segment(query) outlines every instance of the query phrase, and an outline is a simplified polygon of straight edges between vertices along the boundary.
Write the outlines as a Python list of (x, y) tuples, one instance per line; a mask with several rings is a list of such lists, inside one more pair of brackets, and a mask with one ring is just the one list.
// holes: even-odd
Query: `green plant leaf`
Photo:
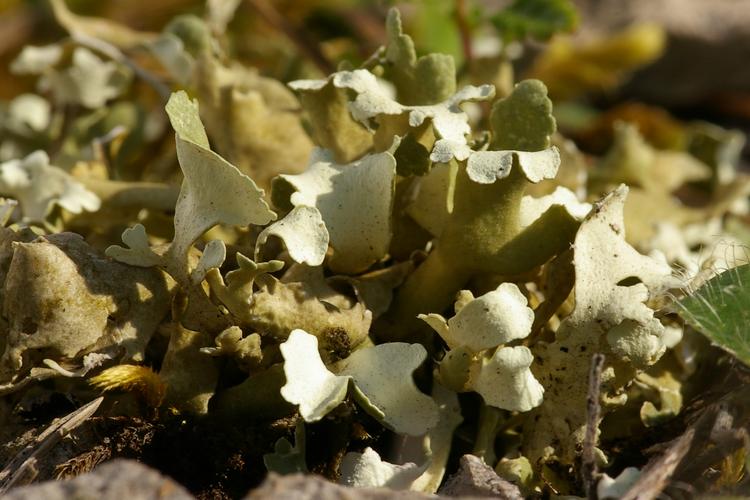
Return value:
[(288, 199), (294, 207), (304, 206), (314, 207), (319, 211), (329, 235), (334, 252), (328, 264), (334, 271), (351, 274), (364, 270), (387, 253), (391, 238), (391, 217), (396, 169), (396, 162), (392, 154), (388, 152), (368, 155), (347, 165), (336, 164), (328, 151), (318, 150), (311, 158), (309, 168), (303, 174), (279, 176), (273, 184), (274, 204), (285, 203), (284, 195), (290, 194)]
[(214, 338), (215, 347), (205, 347), (200, 349), (201, 353), (213, 356), (225, 356), (233, 358), (237, 361), (240, 367), (248, 371), (252, 368), (258, 367), (262, 360), (263, 356), (261, 348), (261, 337), (257, 332), (244, 337), (242, 330), (237, 326), (232, 326), (222, 332)]
[(46, 152), (40, 150), (30, 154), (22, 160), (10, 160), (0, 164), (0, 193), (14, 198), (19, 201), (24, 221), (37, 222), (43, 222), (54, 205), (58, 205), (71, 213), (78, 214), (84, 211), (92, 212), (99, 210), (101, 203), (100, 199), (62, 169), (49, 164), (49, 158)]
[(348, 107), (349, 103), (346, 89), (338, 88), (330, 78), (329, 80), (303, 80), (291, 82), (288, 86), (297, 93), (301, 104), (305, 111), (311, 127), (311, 134), (317, 145), (322, 148), (333, 151), (337, 162), (342, 163), (348, 163), (360, 157), (373, 146), (373, 134), (352, 117)]
[(295, 429), (295, 442), (293, 445), (289, 440), (284, 437), (280, 438), (274, 445), (274, 452), (263, 455), (264, 464), (269, 472), (274, 472), (280, 474), (306, 473), (308, 470), (306, 463), (306, 435), (303, 421), (298, 423)]
[(270, 236), (278, 237), (283, 241), (290, 256), (296, 263), (304, 263), (311, 266), (317, 266), (322, 264), (329, 244), (329, 234), (324, 223), (320, 212), (317, 208), (303, 205), (297, 206), (282, 219), (270, 225), (261, 232), (256, 241), (255, 258), (257, 262), (262, 247)]
[(461, 346), (467, 347), (473, 352), (477, 352), (526, 337), (530, 332), (534, 317), (533, 311), (527, 305), (527, 299), (514, 283), (503, 283), (497, 289), (476, 298), (468, 291), (461, 292), (462, 300), (456, 301), (456, 314), (446, 322), (444, 318), (436, 313), (418, 316), (431, 325), (446, 342), (451, 349)]
[(127, 248), (114, 245), (107, 248), (106, 253), (108, 256), (120, 262), (126, 263), (130, 265), (142, 267), (151, 267), (165, 264), (162, 256), (156, 254), (150, 247), (145, 228), (142, 224), (137, 224), (130, 228), (126, 228), (122, 234), (121, 239)]
[(171, 95), (166, 109), (176, 133), (177, 153), (184, 179), (175, 210), (175, 238), (169, 250), (179, 259), (184, 258), (193, 242), (210, 228), (218, 224), (242, 226), (251, 224), (264, 225), (277, 218), (263, 199), (263, 190), (259, 189), (251, 179), (210, 149), (207, 136), (199, 117), (197, 102), (190, 100), (184, 90)]
[(646, 301), (674, 284), (670, 267), (664, 260), (641, 254), (625, 241), (623, 209), (628, 191), (627, 186), (622, 185), (595, 205), (578, 230), (574, 244), (575, 288), (575, 309), (559, 326), (553, 342), (535, 344), (533, 353), (537, 360), (535, 374), (545, 389), (544, 402), (535, 410), (533, 430), (530, 422), (524, 434), (524, 454), (533, 462), (553, 458), (562, 463), (572, 463), (585, 435), (587, 386), (579, 382), (588, 378), (592, 353), (604, 353), (607, 361), (602, 380), (611, 409), (617, 401), (624, 402), (622, 396), (625, 387), (636, 371), (654, 364), (665, 353), (664, 328)]
[(515, 0), (512, 4), (492, 18), (493, 23), (506, 43), (513, 41), (521, 41), (527, 38), (532, 38), (544, 42), (557, 32), (570, 32), (578, 25), (578, 17), (575, 9), (569, 0)]
[[(140, 269), (102, 258), (101, 254), (85, 242), (82, 236), (68, 232), (37, 237), (29, 231), (28, 236), (14, 235), (9, 228), (3, 231), (3, 257), (6, 263), (3, 288), (4, 316), (7, 326), (1, 342), (4, 351), (0, 357), (0, 387), (11, 378), (13, 383), (22, 380), (45, 358), (63, 365), (68, 372), (76, 371), (84, 362), (85, 355), (90, 353), (110, 359), (117, 358), (139, 362), (143, 360), (146, 347), (168, 310), (171, 298), (162, 273), (152, 269)], [(98, 287), (91, 288), (95, 279)]]
[(226, 246), (222, 240), (210, 240), (205, 246), (196, 267), (191, 272), (191, 282), (196, 285), (202, 282), (208, 272), (212, 269), (220, 268), (226, 257)]
[(415, 491), (421, 491), (425, 493), (436, 493), (445, 475), (452, 446), (454, 433), (464, 419), (462, 415), (458, 397), (456, 393), (444, 387), (439, 383), (433, 383), (432, 396), (439, 408), (439, 423), (423, 437), (414, 437), (406, 438), (404, 449), (413, 441), (415, 449), (421, 438), (423, 452), (429, 460), (426, 470), (412, 484), (411, 489)]
[[(176, 134), (177, 156), (184, 178), (175, 209), (174, 222), (174, 238), (161, 262), (172, 276), (186, 288), (190, 282), (190, 272), (187, 257), (191, 246), (204, 233), (218, 224), (245, 226), (251, 224), (264, 225), (276, 218), (276, 214), (270, 210), (264, 199), (264, 193), (251, 179), (210, 149), (207, 135), (199, 117), (197, 101), (190, 100), (184, 90), (172, 94), (166, 106), (166, 110)], [(105, 253), (111, 257), (124, 259), (132, 265), (148, 266), (156, 264), (157, 260), (148, 253), (144, 230), (135, 227), (132, 233), (123, 233), (131, 238), (130, 250), (117, 246), (110, 246)], [(216, 267), (216, 260), (224, 256), (224, 252), (215, 245), (207, 247), (213, 255), (207, 257), (195, 277), (202, 279), (208, 272), (208, 263)]]
[[(467, 136), (471, 131), (468, 121), (468, 115), (461, 109), (461, 105), (466, 102), (486, 101), (492, 99), (495, 93), (493, 85), (467, 86), (437, 103), (426, 105), (405, 105), (398, 102), (379, 84), (375, 75), (365, 69), (350, 71), (343, 71), (335, 73), (326, 80), (302, 80), (293, 82), (289, 85), (296, 90), (314, 91), (324, 89), (330, 81), (337, 88), (350, 90), (356, 94), (356, 98), (349, 105), (349, 109), (354, 119), (373, 130), (383, 126), (383, 120), (406, 116), (405, 124), (397, 123), (396, 135), (402, 136), (411, 129), (417, 128), (429, 121), (432, 125), (436, 139), (431, 151), (430, 158), (435, 163), (445, 163), (454, 158), (461, 160), (468, 158), (471, 152), (467, 142)], [(393, 143), (393, 137), (381, 138), (382, 143), (389, 144)]]
[(280, 346), (284, 360), (284, 367), (287, 383), (281, 390), (282, 397), (290, 403), (299, 405), (300, 413), (307, 422), (318, 421), (345, 399), (350, 379), (354, 387), (354, 395), (363, 408), (387, 427), (399, 433), (420, 436), (436, 425), (438, 420), (438, 407), (432, 399), (418, 390), (412, 379), (412, 372), (424, 362), (427, 353), (420, 344), (390, 343), (357, 350), (352, 355), (336, 364), (338, 375), (330, 371), (324, 364), (318, 351), (318, 339), (303, 330), (298, 329), (291, 332), (287, 341)]
[(216, 296), (236, 318), (246, 319), (250, 313), (249, 308), (253, 293), (253, 288), (255, 281), (267, 274), (275, 272), (284, 267), (284, 262), (275, 260), (267, 262), (258, 263), (238, 252), (236, 258), (238, 268), (226, 274), (226, 284), (218, 269), (214, 268), (209, 270), (205, 277), (212, 291)]
[(750, 322), (750, 264), (745, 264), (725, 271), (710, 280), (693, 293), (678, 302), (677, 312), (688, 324), (705, 335), (713, 342), (734, 355), (745, 364), (750, 365), (750, 331), (747, 326)]
[(546, 179), (550, 179), (556, 176), (560, 162), (560, 155), (558, 149), (554, 146), (547, 149), (529, 152), (525, 151), (479, 151), (472, 154), (467, 163), (467, 174), (471, 180), (480, 184), (490, 184), (509, 175), (515, 160), (527, 179), (534, 184)]
[(303, 126), (299, 111), (300, 104), (292, 91), (281, 82), (261, 75), (257, 69), (239, 64), (227, 64), (223, 57), (214, 54), (209, 50), (205, 50), (197, 57), (188, 87), (194, 88), (200, 103), (201, 118), (204, 123), (214, 149), (243, 173), (251, 177), (258, 187), (268, 189), (272, 179), (280, 173), (291, 174), (302, 172), (314, 145)]
[(362, 344), (369, 345), (369, 331), (372, 320), (372, 313), (360, 302), (333, 289), (324, 275), (324, 270), (321, 266), (312, 267), (299, 264), (292, 265), (280, 280), (270, 276), (264, 276), (258, 279), (259, 289), (248, 299), (250, 308), (245, 304), (245, 314), (238, 316), (242, 321), (242, 325), (279, 341), (287, 339), (292, 331), (299, 329), (317, 337), (319, 341), (319, 351), (326, 363), (331, 362), (347, 356)]
[(399, 11), (393, 7), (388, 13), (386, 24), (388, 42), (386, 46), (385, 59), (389, 64), (390, 78), (396, 86), (399, 101), (407, 105), (425, 105), (434, 104), (447, 100), (456, 90), (455, 62), (452, 57), (448, 55), (435, 53), (417, 58), (415, 47), (411, 37), (403, 33), (402, 24)]
[(541, 151), (549, 147), (551, 135), (556, 131), (556, 123), (552, 113), (552, 103), (547, 94), (546, 86), (540, 80), (524, 80), (516, 85), (510, 95), (496, 102), (492, 109), (490, 120), (493, 137), (490, 149), (497, 150)]
[(453, 161), (447, 163), (439, 164), (430, 169), (429, 173), (414, 181), (417, 193), (415, 198), (406, 208), (407, 214), (415, 221), (434, 236), (440, 235), (453, 210), (453, 200), (455, 189), (456, 177), (459, 167), (457, 162)]
[(415, 385), (411, 374), (426, 360), (427, 352), (421, 345), (393, 342), (355, 351), (350, 357), (342, 361), (340, 375), (351, 376), (354, 382), (355, 396), (360, 404), (387, 427), (399, 433), (411, 435), (421, 435), (435, 426), (438, 420), (438, 408), (432, 398), (422, 393)]
[(527, 347), (523, 346), (498, 348), (491, 358), (482, 360), (481, 368), (476, 376), (471, 382), (471, 387), (482, 396), (487, 405), (512, 411), (526, 412), (540, 405), (543, 400), (544, 389), (531, 372), (530, 367), (534, 359), (533, 355)]
[(20, 53), (12, 62), (10, 66), (11, 72), (15, 74), (41, 74), (56, 65), (61, 60), (63, 53), (63, 47), (59, 44), (51, 44), (44, 46), (37, 46), (29, 45), (24, 47)]
[(579, 220), (583, 220), (590, 211), (592, 207), (591, 203), (580, 202), (575, 194), (568, 189), (562, 186), (558, 186), (553, 192), (547, 195), (537, 198), (530, 196), (524, 196), (521, 201), (520, 214), (520, 224), (522, 228), (530, 226), (554, 205), (562, 205), (569, 214)]
[(314, 422), (320, 420), (328, 413), (342, 403), (346, 396), (349, 383), (349, 377), (339, 377), (326, 368), (318, 352), (318, 341), (316, 337), (298, 329), (291, 332), (287, 341), (280, 345), (281, 352), (284, 358), (284, 371), (287, 381), (280, 391), (283, 398), (293, 404), (299, 405), (299, 411), (305, 422)]
[(60, 70), (47, 71), (39, 81), (40, 89), (51, 91), (57, 104), (78, 104), (91, 109), (97, 109), (103, 107), (109, 100), (118, 96), (124, 92), (128, 86), (132, 75), (129, 69), (112, 61), (104, 61), (87, 49), (81, 47), (74, 49), (71, 67)]
[(382, 460), (376, 451), (369, 447), (362, 453), (350, 452), (345, 455), (341, 464), (341, 477), (339, 482), (347, 486), (367, 488), (378, 488), (382, 487), (394, 490), (408, 490), (412, 484), (425, 470), (427, 465), (420, 467), (411, 462), (401, 465), (395, 465)]
[(195, 66), (195, 61), (192, 55), (185, 49), (183, 41), (177, 36), (171, 33), (164, 32), (157, 39), (152, 41), (147, 47), (176, 81), (182, 85), (188, 85), (193, 74)]
[(156, 35), (152, 33), (134, 30), (113, 20), (95, 17), (77, 15), (68, 8), (65, 0), (50, 0), (51, 7), (56, 21), (75, 38), (101, 40), (116, 47), (129, 49), (148, 42), (153, 39)]
[(4, 118), (6, 121), (3, 126), (21, 135), (26, 136), (41, 133), (49, 126), (52, 116), (52, 111), (50, 103), (42, 97), (35, 94), (21, 94), (13, 99), (8, 105), (8, 115)]

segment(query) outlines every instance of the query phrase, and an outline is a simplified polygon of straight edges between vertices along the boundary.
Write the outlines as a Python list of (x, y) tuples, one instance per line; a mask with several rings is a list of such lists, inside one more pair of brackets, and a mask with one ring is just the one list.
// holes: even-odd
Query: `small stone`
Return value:
[(3, 496), (3, 500), (65, 500), (69, 499), (88, 500), (118, 500), (126, 498), (130, 500), (192, 500), (196, 499), (186, 489), (171, 479), (144, 465), (132, 460), (118, 459), (102, 465), (91, 472), (66, 481), (50, 481), (34, 485), (13, 489)]
[(459, 470), (447, 479), (438, 492), (441, 496), (458, 497), (470, 496), (481, 497), (494, 497), (509, 500), (519, 500), (523, 498), (517, 486), (500, 478), (493, 469), (476, 456), (467, 454), (460, 459)]
[(262, 485), (248, 494), (243, 500), (426, 500), (435, 497), (423, 493), (407, 491), (398, 491), (382, 488), (352, 488), (332, 483), (319, 476), (296, 474), (282, 476), (271, 473)]

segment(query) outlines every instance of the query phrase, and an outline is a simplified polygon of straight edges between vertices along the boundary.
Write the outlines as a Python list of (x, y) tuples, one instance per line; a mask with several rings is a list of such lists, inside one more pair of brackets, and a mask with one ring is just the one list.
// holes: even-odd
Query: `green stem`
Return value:
[(407, 280), (397, 293), (393, 306), (387, 315), (383, 316), (376, 325), (376, 335), (383, 341), (417, 341), (427, 346), (432, 332), (426, 324), (417, 318), (418, 314), (443, 311), (455, 298), (455, 294), (465, 285), (470, 276), (453, 262), (445, 258), (438, 246)]
[(179, 324), (174, 322), (169, 344), (159, 374), (167, 387), (164, 403), (165, 407), (173, 407), (189, 413), (201, 415), (207, 413), (209, 401), (213, 395), (219, 378), (219, 372), (216, 360), (200, 352), (201, 348), (212, 345), (212, 338), (207, 334), (182, 328)]
[(488, 268), (488, 261), (493, 259), (500, 249), (520, 232), (520, 204), (528, 182), (516, 162), (508, 176), (491, 184), (480, 184), (471, 180), (463, 166), (457, 174), (453, 211), (439, 240), (439, 244), (445, 253), (447, 259), (458, 262), (470, 269), (473, 275)]
[(494, 449), (494, 445), (501, 418), (501, 410), (482, 403), (480, 409), (478, 429), (472, 454), (484, 460), (485, 463), (494, 468), (494, 465), (497, 459)]
[(493, 83), (495, 84), (496, 90), (496, 99), (500, 99), (506, 97), (512, 93), (515, 82), (515, 73), (512, 62), (504, 52), (501, 56), (500, 62), (498, 66), (497, 73)]
[(285, 376), (283, 370), (283, 365), (279, 363), (262, 372), (252, 375), (240, 384), (218, 392), (211, 402), (211, 411), (221, 417), (240, 421), (253, 420), (275, 419), (289, 415), (295, 411), (295, 407), (284, 400), (280, 394), (280, 388), (285, 384)]
[(450, 306), (456, 295), (473, 275), (493, 268), (493, 260), (500, 249), (519, 232), (519, 220), (520, 202), (527, 182), (519, 168), (515, 165), (509, 176), (492, 184), (486, 185), (476, 183), (469, 178), (464, 166), (458, 171), (454, 208), (443, 232), (430, 255), (409, 277), (397, 293), (391, 311), (376, 324), (376, 334), (382, 341), (418, 341), (428, 346), (431, 333), (416, 316), (422, 313), (441, 312)]
[(554, 256), (562, 253), (569, 249), (581, 222), (571, 216), (567, 209), (561, 205), (553, 205), (535, 221), (503, 246), (490, 261), (492, 267), (488, 266), (486, 270), (503, 275), (517, 275), (528, 271), (547, 262)]

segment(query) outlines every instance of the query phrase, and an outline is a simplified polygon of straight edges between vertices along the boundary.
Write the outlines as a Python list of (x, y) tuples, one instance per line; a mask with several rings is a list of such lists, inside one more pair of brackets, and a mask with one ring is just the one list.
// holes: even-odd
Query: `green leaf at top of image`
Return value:
[[(420, 9), (415, 10), (410, 17), (410, 24), (411, 34), (418, 52), (426, 54), (432, 53), (447, 54), (455, 60), (458, 67), (462, 65), (464, 55), (462, 50), (461, 39), (455, 16), (456, 2), (452, 0), (422, 0)], [(475, 24), (475, 19), (469, 19), (469, 24)], [(468, 15), (477, 15), (469, 9)]]
[(511, 5), (494, 16), (492, 21), (502, 38), (504, 42), (522, 41), (526, 38), (532, 38), (544, 42), (558, 32), (569, 32), (574, 30), (578, 23), (578, 16), (576, 10), (569, 0), (515, 0)]
[(746, 365), (750, 365), (750, 301), (750, 263), (725, 271), (707, 282), (696, 291), (678, 303), (678, 313), (689, 325), (703, 333), (714, 343), (733, 354)]

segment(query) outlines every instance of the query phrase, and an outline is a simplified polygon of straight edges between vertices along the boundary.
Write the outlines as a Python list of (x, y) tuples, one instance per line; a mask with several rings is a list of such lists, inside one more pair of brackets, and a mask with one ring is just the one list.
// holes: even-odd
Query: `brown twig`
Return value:
[(598, 469), (596, 459), (595, 449), (597, 437), (597, 432), (601, 409), (600, 406), (600, 397), (601, 379), (605, 358), (603, 354), (597, 353), (592, 356), (589, 378), (587, 401), (587, 416), (586, 431), (583, 445), (582, 464), (581, 472), (585, 490), (589, 499), (596, 499), (596, 489)]
[(669, 482), (675, 470), (685, 457), (689, 451), (696, 435), (696, 428), (690, 428), (683, 435), (676, 439), (663, 455), (651, 462), (644, 468), (640, 477), (626, 493), (622, 498), (624, 500), (637, 500), (645, 498), (656, 498), (662, 492)]
[(247, 0), (247, 2), (263, 19), (275, 29), (286, 35), (294, 44), (300, 52), (304, 54), (326, 75), (335, 71), (335, 67), (322, 53), (319, 49), (318, 43), (310, 39), (305, 32), (298, 29), (282, 16), (271, 3), (266, 0)]
[(38, 473), (38, 464), (41, 458), (46, 454), (64, 437), (70, 432), (82, 424), (96, 412), (104, 397), (99, 397), (64, 417), (55, 421), (30, 444), (15, 456), (0, 473), (0, 494), (15, 485), (26, 484), (35, 478)]
[(722, 461), (747, 445), (748, 439), (748, 432), (744, 429), (732, 429), (719, 434), (713, 441), (712, 446), (706, 448), (701, 452), (695, 456), (691, 455), (691, 460), (687, 464), (682, 464), (676, 476), (688, 479), (694, 479), (700, 477), (706, 470)]
[(463, 53), (465, 62), (467, 68), (471, 69), (473, 62), (473, 49), (471, 33), (471, 29), (467, 17), (465, 0), (455, 0), (455, 17), (461, 40)]
[(747, 427), (750, 420), (749, 404), (750, 388), (742, 387), (726, 394), (722, 398), (699, 411), (698, 415), (683, 434), (671, 442), (661, 455), (651, 460), (643, 469), (639, 478), (621, 498), (625, 500), (638, 500), (646, 498), (657, 498), (671, 484), (675, 486), (689, 482), (692, 488), (696, 486), (705, 470), (744, 445), (747, 439)]

